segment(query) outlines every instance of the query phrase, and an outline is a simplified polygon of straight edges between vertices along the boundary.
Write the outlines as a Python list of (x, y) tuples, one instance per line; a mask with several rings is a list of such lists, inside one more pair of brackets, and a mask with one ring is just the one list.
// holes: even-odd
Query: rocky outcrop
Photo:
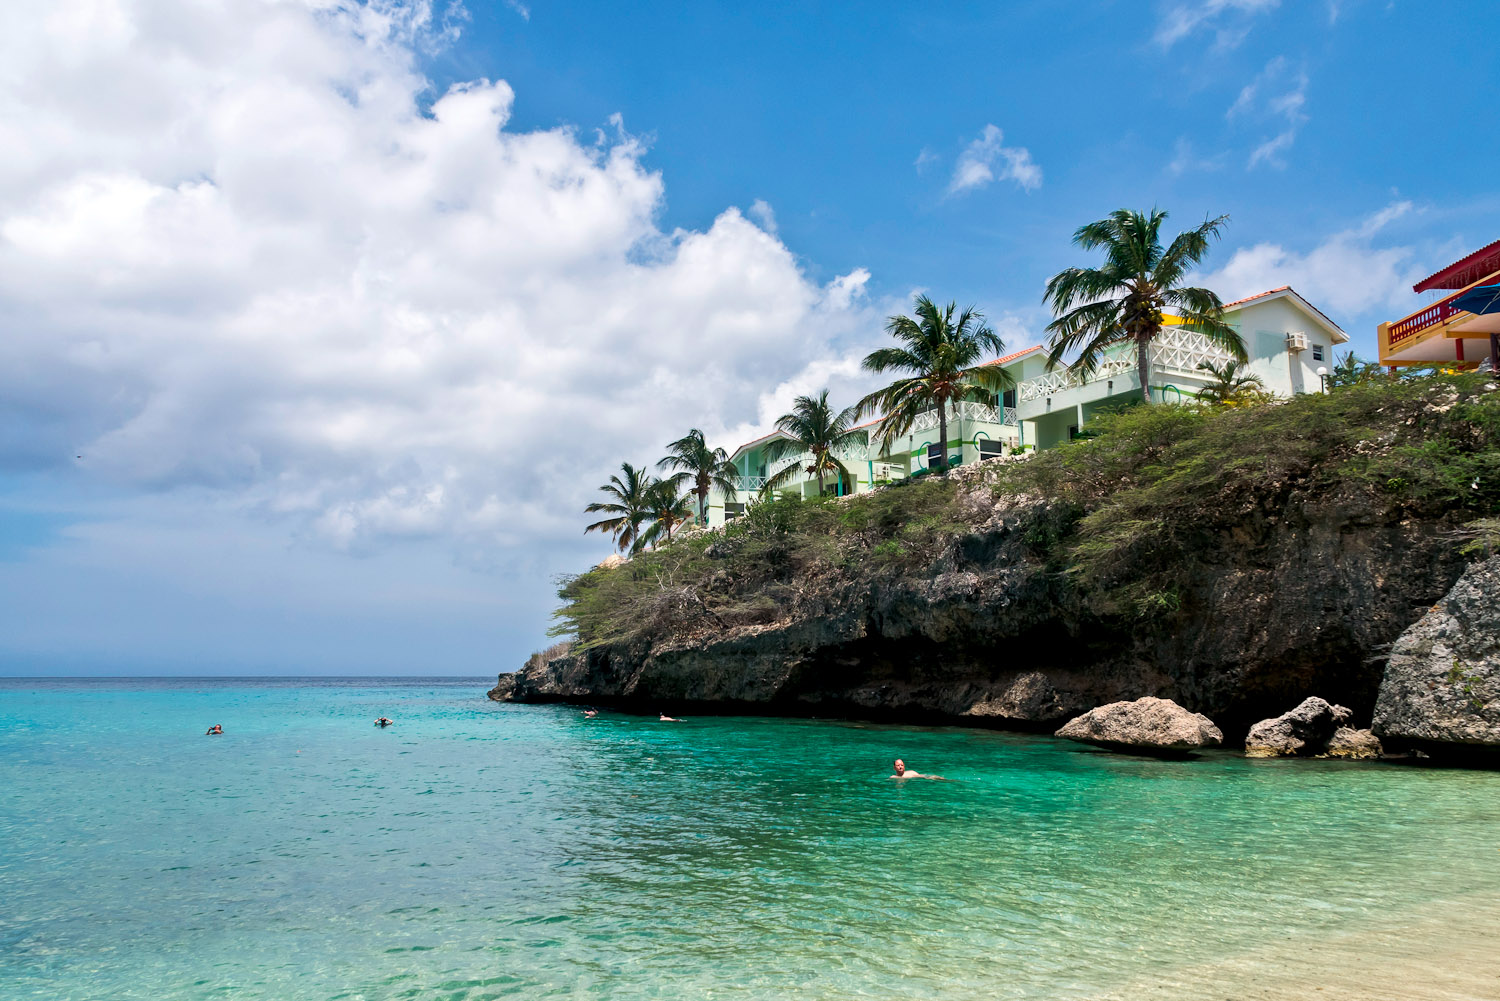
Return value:
[(1435, 752), (1485, 748), (1500, 751), (1500, 559), (1499, 555), (1469, 568), (1443, 599), (1401, 635), (1390, 652), (1374, 711), (1373, 732), (1387, 742)]
[(859, 560), (812, 566), (775, 585), (779, 605), (760, 622), (707, 617), (532, 663), (494, 689), (493, 698), (525, 702), (580, 701), (653, 711), (672, 704), (686, 711), (850, 716), (1045, 730), (1091, 707), (1155, 694), (1209, 715), (1237, 741), (1253, 723), (1283, 710), (1310, 690), (1323, 691), (1368, 719), (1381, 676), (1370, 652), (1392, 642), (1415, 617), (1412, 607), (1436, 601), (1452, 584), (1464, 566), (1451, 544), (1433, 541), (1433, 525), (1402, 520), (1354, 499), (1300, 506), (1294, 516), (1252, 517), (1206, 557), (1182, 567), (1174, 608), (1147, 618), (1098, 611), (1039, 558), (1033, 540), (1057, 518), (1048, 504), (1025, 498), (999, 501), (979, 495), (974, 504), (975, 530), (923, 572), (892, 572)]
[(970, 717), (981, 717), (1017, 726), (1018, 728), (1045, 727), (1067, 719), (1088, 707), (1077, 694), (1060, 692), (1043, 673), (1034, 671), (1018, 676), (998, 698), (987, 698), (974, 702), (959, 715)]
[(1171, 700), (1145, 696), (1134, 701), (1114, 703), (1096, 708), (1070, 721), (1056, 732), (1056, 736), (1114, 749), (1160, 753), (1182, 753), (1220, 745), (1224, 735), (1206, 716), (1188, 711)]
[(1292, 710), (1272, 719), (1263, 720), (1253, 725), (1246, 736), (1245, 750), (1248, 757), (1275, 757), (1319, 754), (1323, 752), (1333, 734), (1353, 716), (1351, 710), (1317, 697), (1309, 697)]
[(1328, 740), (1323, 752), (1326, 757), (1358, 760), (1379, 758), (1384, 751), (1379, 739), (1368, 729), (1354, 729), (1347, 727), (1340, 727)]
[[(848, 716), (1046, 729), (1095, 706), (1156, 695), (1211, 717), (1235, 744), (1256, 724), (1316, 693), (1369, 720), (1381, 685), (1384, 654), (1421, 613), (1448, 592), (1469, 562), (1454, 537), (1500, 502), (1500, 484), (1480, 478), (1455, 501), (1447, 487), (1476, 454), (1500, 450), (1500, 394), (1467, 376), (1421, 383), (1370, 383), (1339, 394), (1227, 411), (1201, 422), (1178, 412), (1142, 410), (1076, 449), (957, 469), (944, 478), (808, 505), (763, 505), (733, 526), (564, 581), (560, 621), (580, 638), (576, 651), (537, 660), (495, 689), (495, 697), (517, 701), (576, 701), (636, 709)], [(1402, 477), (1414, 448), (1440, 444), (1423, 476)], [(1485, 691), (1475, 660), (1466, 654), (1457, 685)]]

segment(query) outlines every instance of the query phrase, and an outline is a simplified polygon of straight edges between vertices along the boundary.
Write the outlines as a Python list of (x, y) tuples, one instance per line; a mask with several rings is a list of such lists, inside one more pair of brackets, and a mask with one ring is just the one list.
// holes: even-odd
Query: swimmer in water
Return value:
[(215, 724), (207, 731), (205, 735), (222, 735), (223, 733), (222, 725)]
[(382, 716), (376, 720), (376, 725), (382, 728), (392, 725), (393, 721), (388, 718)]
[(660, 716), (660, 721), (680, 722), (681, 720), (662, 713)]
[(904, 763), (901, 759), (896, 759), (894, 763), (894, 774), (889, 778), (898, 779), (906, 779), (917, 778), (939, 780), (944, 780), (942, 776), (934, 775), (927, 775), (911, 770), (907, 769)]
[(592, 719), (598, 716), (598, 710), (588, 709), (583, 711), (583, 716), (588, 719)]

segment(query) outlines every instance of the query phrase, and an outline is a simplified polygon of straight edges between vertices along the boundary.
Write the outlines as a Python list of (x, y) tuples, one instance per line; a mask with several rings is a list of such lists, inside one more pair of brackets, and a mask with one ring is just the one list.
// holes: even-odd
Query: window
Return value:
[(1324, 360), (1324, 347), (1321, 345), (1314, 345), (1311, 347), (1313, 360), (1320, 362)]
[(1002, 407), (1014, 409), (1016, 405), (1016, 389), (1010, 389), (1004, 391), (1002, 395)]
[(984, 438), (978, 440), (979, 457), (981, 461), (1002, 457), (1002, 442), (998, 439), (992, 439)]
[(740, 503), (725, 503), (725, 521), (727, 522), (735, 519), (743, 515), (744, 511), (744, 504)]

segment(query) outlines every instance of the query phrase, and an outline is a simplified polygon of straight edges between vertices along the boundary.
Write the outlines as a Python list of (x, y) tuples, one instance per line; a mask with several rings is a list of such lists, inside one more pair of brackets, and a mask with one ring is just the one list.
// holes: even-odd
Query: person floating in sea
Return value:
[(889, 778), (905, 780), (906, 779), (917, 778), (937, 780), (945, 780), (944, 777), (937, 775), (928, 775), (907, 769), (904, 763), (901, 759), (896, 759), (894, 763), (894, 774)]
[(382, 716), (376, 720), (376, 725), (382, 728), (392, 725), (393, 721), (386, 717)]
[(593, 709), (587, 709), (583, 711), (583, 716), (588, 719), (592, 719), (598, 716), (598, 711)]
[(222, 725), (216, 724), (211, 726), (209, 730), (207, 730), (205, 735), (223, 735), (223, 730)]
[(660, 714), (660, 721), (679, 722), (683, 720), (676, 718), (672, 717), (664, 713)]

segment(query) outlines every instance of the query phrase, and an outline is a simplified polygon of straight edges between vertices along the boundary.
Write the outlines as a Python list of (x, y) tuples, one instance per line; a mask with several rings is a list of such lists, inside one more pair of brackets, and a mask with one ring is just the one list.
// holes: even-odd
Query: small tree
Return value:
[(1335, 359), (1335, 363), (1327, 376), (1329, 388), (1340, 388), (1359, 384), (1383, 377), (1384, 371), (1378, 363), (1359, 359), (1351, 349)]
[(854, 444), (865, 444), (868, 440), (867, 432), (852, 428), (858, 415), (855, 406), (835, 412), (828, 402), (828, 390), (824, 389), (817, 398), (803, 396), (795, 399), (792, 412), (783, 415), (776, 421), (776, 428), (786, 437), (775, 439), (766, 447), (767, 463), (774, 463), (788, 456), (803, 452), (809, 453), (810, 460), (804, 468), (795, 462), (769, 477), (762, 491), (764, 496), (773, 496), (775, 490), (786, 484), (802, 469), (816, 477), (820, 496), (823, 490), (825, 476), (831, 473), (853, 482), (853, 475), (835, 453)]
[(1259, 376), (1245, 372), (1240, 362), (1231, 359), (1219, 366), (1209, 363), (1199, 364), (1198, 369), (1212, 376), (1213, 380), (1198, 392), (1198, 398), (1205, 402), (1221, 405), (1248, 401), (1253, 398), (1267, 396), (1267, 391), (1264, 382)]
[(872, 372), (900, 371), (911, 374), (863, 398), (856, 407), (858, 415), (881, 414), (881, 420), (876, 432), (884, 452), (888, 452), (895, 439), (907, 433), (918, 415), (936, 408), (943, 459), (937, 472), (947, 473), (948, 405), (963, 401), (988, 402), (1012, 381), (999, 366), (981, 363), (985, 356), (1003, 354), (1004, 344), (976, 308), (970, 306), (956, 316), (956, 302), (940, 308), (925, 294), (914, 300), (915, 317), (895, 316), (889, 318), (886, 331), (903, 345), (878, 349), (864, 358), (863, 367)]
[(679, 471), (666, 479), (676, 487), (690, 486), (697, 499), (699, 524), (707, 526), (707, 498), (712, 488), (717, 486), (728, 501), (734, 501), (737, 495), (736, 482), (738, 471), (723, 448), (709, 449), (700, 429), (692, 429), (682, 438), (667, 445), (668, 455), (658, 462), (658, 468), (663, 470), (672, 469)]

